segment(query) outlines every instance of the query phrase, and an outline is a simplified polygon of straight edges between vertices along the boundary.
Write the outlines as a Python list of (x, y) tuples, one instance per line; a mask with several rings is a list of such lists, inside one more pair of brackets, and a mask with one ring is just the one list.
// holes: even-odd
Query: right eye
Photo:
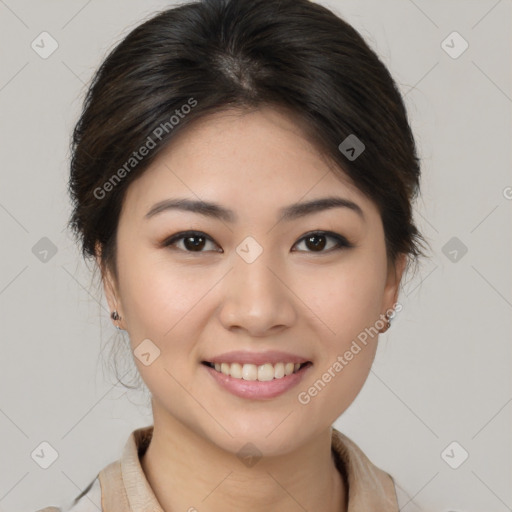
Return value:
[[(203, 252), (212, 252), (203, 249), (208, 242), (218, 246), (211, 237), (202, 232), (194, 231), (183, 232), (177, 233), (166, 239), (161, 244), (162, 247), (167, 247), (171, 249), (177, 249), (184, 252), (200, 253)], [(184, 241), (181, 247), (176, 243)], [(222, 249), (218, 250), (214, 250), (214, 252), (223, 252)]]

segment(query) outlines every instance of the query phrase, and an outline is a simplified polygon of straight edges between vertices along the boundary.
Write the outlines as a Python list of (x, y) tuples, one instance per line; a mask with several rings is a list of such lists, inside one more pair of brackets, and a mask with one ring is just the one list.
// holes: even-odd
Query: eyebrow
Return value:
[[(216, 203), (184, 198), (176, 198), (161, 201), (152, 206), (144, 218), (148, 219), (164, 211), (173, 210), (189, 211), (198, 214), (232, 223), (237, 221), (238, 217), (233, 211), (222, 206)], [(360, 206), (352, 201), (340, 197), (332, 196), (311, 200), (311, 201), (292, 204), (279, 210), (278, 221), (289, 221), (322, 211), (339, 207), (346, 208), (355, 212), (364, 220), (364, 214)]]

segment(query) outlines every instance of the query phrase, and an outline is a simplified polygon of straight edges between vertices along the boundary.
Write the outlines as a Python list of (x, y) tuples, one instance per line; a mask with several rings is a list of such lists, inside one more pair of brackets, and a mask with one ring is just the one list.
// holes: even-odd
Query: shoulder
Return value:
[(52, 506), (41, 509), (35, 512), (102, 512), (101, 488), (98, 476), (87, 486), (87, 488), (69, 504), (63, 507), (56, 507)]
[(357, 444), (339, 431), (333, 428), (332, 444), (335, 452), (343, 462), (348, 480), (349, 492), (352, 496), (353, 508), (357, 510), (372, 510), (376, 509), (385, 510), (397, 510), (405, 512), (423, 512), (402, 487), (396, 483), (395, 479), (387, 472), (373, 464)]

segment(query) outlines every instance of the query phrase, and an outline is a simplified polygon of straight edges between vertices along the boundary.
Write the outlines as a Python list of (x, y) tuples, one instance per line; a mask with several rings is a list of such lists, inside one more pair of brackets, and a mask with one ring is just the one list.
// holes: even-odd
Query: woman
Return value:
[(95, 76), (74, 134), (70, 186), (74, 207), (71, 224), (87, 257), (96, 258), (114, 325), (128, 333), (135, 363), (151, 394), (154, 425), (133, 431), (120, 459), (105, 467), (69, 508), (74, 512), (90, 510), (119, 511), (315, 510), (329, 512), (396, 511), (408, 501), (390, 475), (373, 465), (358, 446), (331, 426), (356, 398), (370, 371), (380, 333), (386, 331), (399, 306), (398, 295), (403, 272), (421, 253), (421, 237), (412, 220), (412, 202), (418, 191), (420, 171), (414, 143), (402, 99), (387, 69), (352, 27), (324, 7), (304, 0), (204, 0), (164, 11), (133, 30), (109, 55)]

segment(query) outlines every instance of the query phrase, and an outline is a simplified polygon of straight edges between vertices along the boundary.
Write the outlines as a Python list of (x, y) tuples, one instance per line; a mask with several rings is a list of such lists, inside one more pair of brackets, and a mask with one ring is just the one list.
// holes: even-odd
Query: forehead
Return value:
[(240, 211), (249, 211), (251, 206), (267, 209), (276, 209), (283, 205), (335, 194), (357, 202), (363, 207), (372, 209), (372, 204), (352, 183), (346, 174), (321, 154), (307, 137), (298, 120), (286, 112), (268, 107), (250, 111), (229, 110), (206, 116), (195, 121), (177, 134), (147, 170), (128, 189), (126, 200), (135, 209), (149, 209), (154, 202), (172, 197), (187, 197), (218, 202)]

